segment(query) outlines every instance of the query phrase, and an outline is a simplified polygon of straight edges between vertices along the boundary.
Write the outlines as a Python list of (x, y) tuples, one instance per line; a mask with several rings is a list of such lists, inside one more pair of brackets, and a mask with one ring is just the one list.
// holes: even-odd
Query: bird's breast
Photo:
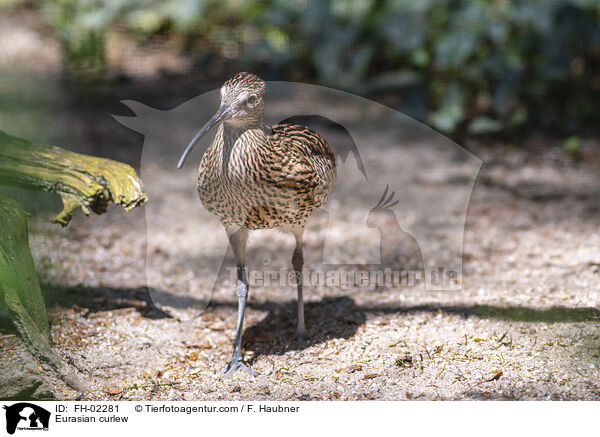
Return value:
[(257, 204), (265, 204), (265, 188), (260, 182), (260, 160), (256, 152), (257, 140), (254, 136), (246, 134), (235, 138), (226, 138), (220, 131), (210, 147), (206, 150), (200, 165), (198, 177), (198, 191), (200, 199), (207, 210), (216, 215), (223, 223), (247, 226), (249, 217)]
[(320, 164), (321, 156), (312, 154), (312, 150), (300, 147), (293, 142), (294, 137), (284, 137), (280, 135), (269, 135), (263, 130), (248, 130), (238, 135), (226, 135), (220, 128), (214, 141), (204, 154), (199, 170), (198, 183), (198, 192), (203, 205), (226, 225), (236, 225), (252, 229), (273, 228), (304, 223), (314, 208), (322, 205), (335, 182), (335, 162), (330, 166)]

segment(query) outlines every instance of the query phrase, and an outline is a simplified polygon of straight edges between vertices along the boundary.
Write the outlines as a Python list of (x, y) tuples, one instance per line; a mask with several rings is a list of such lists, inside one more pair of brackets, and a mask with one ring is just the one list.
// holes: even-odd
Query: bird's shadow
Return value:
[(349, 339), (355, 335), (359, 327), (364, 325), (367, 319), (367, 313), (349, 297), (345, 296), (327, 297), (319, 301), (305, 302), (305, 318), (307, 335), (300, 340), (295, 337), (297, 318), (297, 305), (295, 301), (280, 303), (269, 302), (262, 304), (249, 304), (250, 308), (268, 312), (267, 316), (259, 322), (245, 329), (243, 336), (243, 345), (246, 350), (255, 352), (253, 359), (268, 355), (280, 355), (292, 350), (301, 350), (326, 341), (333, 338), (340, 339)]

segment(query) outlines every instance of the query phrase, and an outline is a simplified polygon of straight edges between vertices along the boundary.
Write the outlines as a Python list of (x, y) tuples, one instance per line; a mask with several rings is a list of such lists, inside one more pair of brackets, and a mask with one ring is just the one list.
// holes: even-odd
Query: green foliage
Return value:
[(171, 32), (185, 35), (188, 48), (208, 46), (193, 41), (206, 42), (218, 54), (227, 58), (239, 58), (243, 65), (268, 77), (311, 78), (325, 85), (365, 94), (376, 92), (399, 95), (402, 99), (399, 108), (445, 132), (455, 132), (463, 128), (472, 133), (494, 132), (502, 129), (513, 130), (532, 125), (562, 127), (569, 131), (600, 122), (596, 103), (600, 96), (600, 6), (596, 0), (331, 0), (324, 1), (252, 0), (146, 0), (62, 0), (48, 3), (54, 25), (63, 37), (69, 59), (101, 58), (103, 32), (118, 25), (141, 38), (159, 32)]

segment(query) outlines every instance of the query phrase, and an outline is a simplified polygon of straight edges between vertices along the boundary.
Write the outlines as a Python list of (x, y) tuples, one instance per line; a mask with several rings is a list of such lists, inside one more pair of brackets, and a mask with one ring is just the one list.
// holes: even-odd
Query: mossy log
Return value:
[(145, 202), (147, 198), (140, 180), (132, 166), (112, 160), (74, 153), (54, 146), (40, 145), (8, 135), (0, 130), (0, 184), (9, 185), (52, 192), (61, 196), (63, 203), (63, 209), (52, 221), (67, 226), (75, 209), (81, 207), (86, 216), (91, 211), (100, 214), (106, 211), (107, 205), (111, 202), (118, 204), (129, 210)]
[[(80, 206), (86, 215), (91, 211), (100, 214), (104, 212), (110, 202), (121, 205), (128, 210), (145, 202), (147, 198), (140, 180), (133, 168), (128, 165), (111, 160), (74, 153), (54, 146), (39, 145), (8, 135), (0, 130), (0, 185), (9, 185), (55, 193), (61, 196), (64, 208), (52, 221), (67, 226), (74, 210)], [(79, 390), (84, 388), (76, 374), (58, 355), (52, 348), (47, 316), (39, 282), (28, 242), (27, 214), (17, 202), (0, 195), (0, 317), (8, 318), (34, 356), (52, 367), (66, 383)]]

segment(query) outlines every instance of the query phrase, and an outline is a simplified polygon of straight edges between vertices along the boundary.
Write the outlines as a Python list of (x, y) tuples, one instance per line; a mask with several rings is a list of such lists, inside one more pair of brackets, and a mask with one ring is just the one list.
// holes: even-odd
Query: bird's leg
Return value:
[(236, 257), (238, 278), (236, 292), (238, 299), (238, 309), (236, 333), (232, 358), (230, 362), (221, 372), (229, 376), (233, 375), (238, 370), (244, 370), (253, 375), (259, 375), (254, 371), (245, 363), (241, 360), (241, 344), (243, 328), (243, 322), (246, 303), (248, 292), (248, 285), (245, 268), (244, 259), (248, 233), (246, 229), (241, 229), (234, 232), (228, 232), (230, 244)]
[(296, 275), (297, 285), (297, 323), (296, 336), (299, 342), (306, 336), (306, 331), (304, 317), (303, 289), (302, 280), (302, 276), (303, 262), (304, 264), (302, 243), (303, 235), (303, 227), (294, 232), (296, 243), (292, 258), (292, 265)]

